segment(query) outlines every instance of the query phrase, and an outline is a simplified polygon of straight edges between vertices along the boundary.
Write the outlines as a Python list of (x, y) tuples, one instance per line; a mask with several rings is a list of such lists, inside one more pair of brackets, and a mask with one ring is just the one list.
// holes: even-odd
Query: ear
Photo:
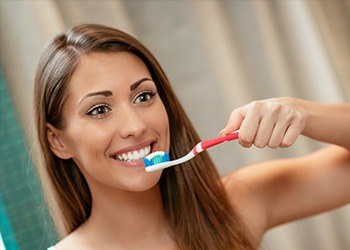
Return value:
[(46, 133), (47, 139), (50, 145), (50, 147), (54, 154), (58, 157), (62, 159), (68, 159), (72, 157), (64, 143), (63, 143), (61, 138), (60, 131), (49, 123), (47, 123), (46, 126)]

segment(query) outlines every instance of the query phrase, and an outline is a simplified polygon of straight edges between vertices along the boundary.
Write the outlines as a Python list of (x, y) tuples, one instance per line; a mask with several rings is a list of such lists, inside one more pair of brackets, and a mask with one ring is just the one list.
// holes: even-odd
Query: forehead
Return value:
[(78, 76), (82, 74), (92, 77), (108, 76), (108, 74), (118, 73), (121, 77), (125, 75), (132, 74), (136, 73), (140, 71), (142, 72), (146, 71), (148, 72), (147, 68), (140, 58), (133, 54), (126, 52), (111, 52), (107, 53), (97, 52), (92, 52), (81, 56), (79, 62), (73, 75)]
[(97, 86), (110, 87), (113, 85), (120, 83), (131, 83), (140, 77), (151, 76), (146, 66), (141, 59), (133, 54), (126, 52), (115, 52), (109, 53), (93, 52), (82, 56), (81, 57), (77, 66), (70, 80), (70, 90), (78, 89), (79, 90), (89, 88), (96, 88)]

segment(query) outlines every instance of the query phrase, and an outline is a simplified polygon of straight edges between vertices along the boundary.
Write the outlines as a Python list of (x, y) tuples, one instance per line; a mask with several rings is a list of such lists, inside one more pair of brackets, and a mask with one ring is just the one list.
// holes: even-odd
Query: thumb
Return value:
[(235, 109), (231, 114), (227, 124), (225, 128), (220, 131), (219, 136), (224, 136), (235, 131), (239, 129), (245, 117), (242, 111), (242, 109)]

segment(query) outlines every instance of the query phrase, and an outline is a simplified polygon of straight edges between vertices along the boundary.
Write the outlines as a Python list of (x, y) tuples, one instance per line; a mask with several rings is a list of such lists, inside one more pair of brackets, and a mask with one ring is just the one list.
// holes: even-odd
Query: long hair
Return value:
[[(169, 118), (171, 142), (170, 149), (171, 158), (177, 158), (186, 154), (199, 141), (199, 137), (174, 93), (166, 76), (156, 59), (138, 40), (123, 32), (109, 27), (93, 24), (87, 24), (74, 27), (66, 32), (57, 36), (48, 43), (43, 50), (38, 65), (35, 79), (34, 98), (34, 105), (36, 128), (42, 154), (42, 163), (39, 168), (45, 194), (51, 214), (60, 237), (64, 237), (73, 231), (89, 218), (91, 211), (92, 197), (85, 178), (72, 160), (63, 160), (54, 155), (50, 148), (46, 133), (46, 122), (59, 129), (64, 127), (62, 116), (62, 108), (68, 94), (68, 84), (81, 56), (91, 52), (115, 52), (126, 51), (139, 57), (145, 64), (150, 72), (160, 97), (166, 109)], [(204, 152), (192, 160), (178, 167), (165, 169), (162, 174), (160, 181), (160, 187), (166, 216), (178, 245), (182, 249), (252, 249), (247, 232), (230, 205), (216, 169), (208, 154)]]

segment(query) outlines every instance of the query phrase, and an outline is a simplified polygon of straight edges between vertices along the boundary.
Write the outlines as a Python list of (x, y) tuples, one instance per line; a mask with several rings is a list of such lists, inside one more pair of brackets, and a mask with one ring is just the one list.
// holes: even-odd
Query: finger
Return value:
[(283, 147), (288, 147), (292, 145), (296, 140), (302, 131), (303, 128), (302, 128), (301, 124), (297, 123), (292, 123), (287, 129), (286, 133), (282, 141), (280, 146)]
[(290, 111), (290, 109), (282, 109), (277, 118), (277, 122), (274, 130), (269, 142), (269, 147), (274, 148), (280, 147), (288, 129), (294, 121), (294, 116), (293, 112)]
[(260, 123), (259, 126), (258, 130), (253, 142), (255, 146), (261, 148), (265, 147), (268, 143), (272, 133), (273, 129), (275, 125), (275, 119), (273, 119), (273, 116), (265, 116)]
[(252, 109), (250, 110), (249, 110), (246, 116), (241, 125), (239, 135), (239, 143), (244, 147), (251, 147), (255, 137), (258, 130), (259, 125), (260, 121), (260, 117), (258, 112), (256, 109)]
[(290, 123), (284, 122), (279, 122), (275, 124), (275, 125), (268, 143), (268, 146), (271, 148), (276, 148), (280, 146), (284, 137), (286, 133), (287, 128), (288, 128)]
[(231, 114), (228, 122), (226, 126), (223, 130), (220, 131), (219, 136), (223, 136), (233, 132), (239, 129), (244, 119), (244, 115), (241, 109), (235, 109)]

